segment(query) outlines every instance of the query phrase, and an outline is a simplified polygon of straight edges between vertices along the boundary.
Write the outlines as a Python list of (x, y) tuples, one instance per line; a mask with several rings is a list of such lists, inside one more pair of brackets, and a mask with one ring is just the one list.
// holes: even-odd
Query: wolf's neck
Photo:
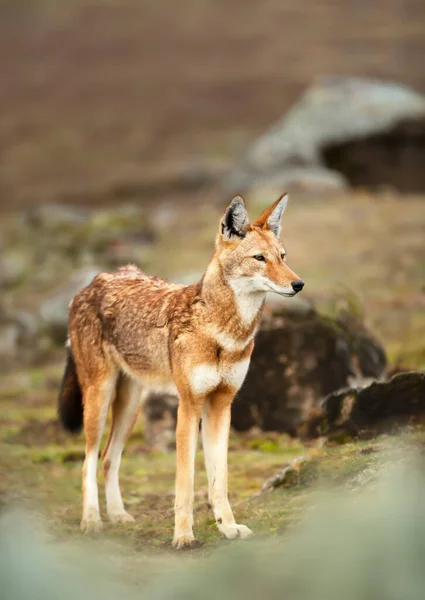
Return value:
[(235, 320), (239, 321), (242, 329), (249, 329), (260, 319), (265, 297), (265, 292), (256, 292), (248, 291), (244, 285), (242, 280), (227, 281), (222, 272), (219, 263), (213, 260), (210, 264), (204, 276), (202, 288), (202, 295), (210, 308), (220, 317), (220, 320), (224, 323), (234, 324)]
[(235, 280), (227, 283), (227, 284), (233, 291), (236, 308), (242, 321), (245, 326), (250, 327), (255, 320), (259, 317), (263, 307), (266, 293), (261, 291), (257, 292), (250, 292), (244, 289), (244, 285), (241, 285), (240, 280)]

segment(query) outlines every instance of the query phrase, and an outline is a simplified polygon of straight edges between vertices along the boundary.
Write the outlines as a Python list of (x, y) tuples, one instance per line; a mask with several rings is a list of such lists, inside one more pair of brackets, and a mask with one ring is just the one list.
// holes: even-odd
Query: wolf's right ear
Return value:
[(239, 195), (233, 198), (226, 210), (221, 222), (221, 233), (225, 241), (228, 241), (235, 238), (243, 239), (246, 234), (246, 229), (249, 224), (249, 219), (243, 197)]

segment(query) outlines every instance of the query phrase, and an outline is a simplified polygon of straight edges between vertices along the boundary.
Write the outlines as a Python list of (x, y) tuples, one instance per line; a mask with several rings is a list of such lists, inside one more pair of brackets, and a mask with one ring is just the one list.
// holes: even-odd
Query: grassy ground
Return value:
[[(422, 235), (425, 217), (420, 198), (375, 196), (352, 194), (345, 197), (320, 199), (297, 198), (290, 204), (284, 223), (283, 238), (288, 254), (288, 262), (307, 281), (306, 294), (327, 310), (348, 292), (363, 301), (367, 320), (385, 343), (392, 361), (423, 368), (425, 323), (423, 307), (424, 264)], [(42, 368), (11, 372), (0, 379), (0, 441), (2, 448), (0, 463), (0, 493), (3, 503), (24, 502), (46, 519), (56, 540), (80, 539), (81, 471), (84, 450), (82, 437), (75, 439), (67, 437), (58, 429), (55, 412), (56, 396), (63, 364), (54, 362)], [(282, 533), (302, 517), (305, 505), (321, 481), (330, 481), (341, 489), (368, 481), (383, 460), (423, 442), (424, 434), (419, 431), (400, 439), (382, 438), (373, 443), (360, 442), (337, 447), (307, 448), (285, 436), (264, 436), (259, 438), (232, 436), (229, 457), (231, 498), (237, 519), (267, 538)], [(122, 465), (122, 489), (127, 508), (138, 519), (134, 527), (113, 527), (107, 524), (102, 539), (107, 541), (112, 555), (133, 557), (122, 568), (129, 568), (136, 579), (142, 577), (138, 570), (142, 556), (154, 554), (153, 571), (164, 561), (171, 569), (177, 560), (170, 549), (173, 525), (174, 454), (150, 453), (143, 437), (143, 428), (140, 422), (129, 442)], [(146, 257), (145, 269), (166, 276), (202, 271), (211, 254), (219, 215), (217, 208), (205, 204), (196, 211), (183, 209), (173, 213), (175, 221), (160, 231), (158, 243)], [(203, 460), (200, 452), (197, 457), (195, 516), (196, 533), (203, 544), (197, 556), (229, 544), (217, 532), (207, 501)], [(287, 461), (306, 454), (311, 457), (297, 485), (258, 496), (262, 483)], [(248, 198), (250, 212), (254, 214), (273, 198), (268, 195)]]
[[(425, 433), (413, 430), (400, 438), (384, 437), (372, 442), (360, 442), (331, 447), (312, 446), (307, 448), (285, 436), (248, 437), (232, 436), (229, 455), (231, 500), (238, 520), (250, 526), (259, 537), (281, 535), (302, 517), (304, 509), (315, 490), (326, 482), (340, 489), (355, 489), (374, 479), (382, 463), (391, 456), (392, 462), (414, 452), (415, 445), (425, 443)], [(66, 437), (58, 428), (55, 418), (56, 385), (60, 376), (60, 366), (41, 371), (29, 371), (4, 378), (0, 391), (2, 414), (0, 424), (1, 462), (0, 499), (7, 504), (23, 504), (47, 520), (53, 539), (60, 541), (81, 538), (79, 528), (81, 497), (80, 483), (84, 440)], [(138, 575), (137, 566), (144, 557), (155, 556), (154, 569), (167, 565), (172, 569), (176, 559), (170, 545), (173, 529), (173, 495), (175, 455), (148, 452), (139, 423), (129, 442), (123, 461), (121, 475), (123, 495), (128, 509), (136, 519), (136, 526), (113, 526), (106, 523), (101, 539), (107, 543), (107, 551), (119, 557), (132, 556), (126, 567), (136, 579), (146, 573), (146, 568)], [(199, 451), (196, 460), (195, 530), (203, 545), (197, 555), (202, 555), (229, 544), (217, 531), (207, 502), (206, 481), (202, 456)], [(286, 462), (303, 455), (308, 457), (307, 464), (301, 469), (299, 481), (270, 493), (258, 495), (264, 480), (272, 475)], [(103, 500), (103, 485), (100, 493)]]

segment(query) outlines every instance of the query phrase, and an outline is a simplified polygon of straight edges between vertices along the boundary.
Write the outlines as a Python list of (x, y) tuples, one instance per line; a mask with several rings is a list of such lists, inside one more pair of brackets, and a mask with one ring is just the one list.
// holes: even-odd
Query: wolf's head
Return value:
[(236, 196), (229, 204), (220, 223), (220, 227), (216, 242), (217, 256), (223, 274), (226, 280), (236, 292), (249, 294), (259, 292), (273, 292), (290, 297), (302, 290), (304, 283), (295, 272), (290, 269), (286, 262), (286, 252), (280, 240), (281, 224), (281, 218), (285, 210), (288, 196), (284, 195), (260, 215), (254, 222), (250, 223), (244, 200), (241, 196)]

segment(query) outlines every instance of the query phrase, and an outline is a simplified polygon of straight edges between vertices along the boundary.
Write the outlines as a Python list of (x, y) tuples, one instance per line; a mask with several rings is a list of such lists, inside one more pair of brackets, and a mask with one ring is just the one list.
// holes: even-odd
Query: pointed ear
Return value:
[(246, 229), (249, 224), (249, 219), (244, 200), (241, 196), (238, 195), (233, 198), (226, 210), (221, 222), (221, 233), (225, 241), (228, 241), (235, 238), (243, 239), (246, 233)]
[(253, 224), (255, 226), (259, 227), (263, 229), (268, 229), (274, 233), (279, 238), (281, 231), (281, 218), (286, 208), (287, 203), (288, 199), (288, 194), (284, 194), (271, 206), (263, 212)]

